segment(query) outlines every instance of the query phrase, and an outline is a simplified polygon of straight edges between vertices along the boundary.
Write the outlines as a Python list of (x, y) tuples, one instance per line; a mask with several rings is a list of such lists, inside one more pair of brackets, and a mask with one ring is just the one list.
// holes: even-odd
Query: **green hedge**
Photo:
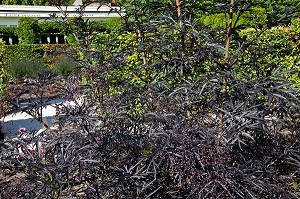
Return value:
[(4, 58), (5, 65), (8, 65), (14, 61), (24, 60), (33, 57), (42, 58), (44, 54), (43, 45), (28, 45), (24, 44), (26, 45), (7, 45), (6, 44), (3, 58)]
[[(300, 50), (300, 42), (299, 37), (300, 33), (300, 29), (294, 26), (288, 27), (278, 27), (274, 27), (262, 33), (259, 38), (255, 39), (256, 35), (258, 34), (259, 30), (251, 29), (245, 29), (240, 32), (241, 37), (247, 36), (247, 40), (252, 40), (254, 41), (246, 52), (246, 56), (244, 57), (244, 61), (249, 68), (242, 71), (237, 68), (240, 73), (244, 73), (242, 72), (253, 74), (253, 77), (256, 77), (270, 75), (279, 67), (283, 70), (291, 70), (292, 72), (284, 74), (285, 78), (286, 77), (298, 87), (300, 87), (300, 56), (299, 58)], [(255, 63), (251, 61), (255, 57), (256, 61)]]
[[(4, 68), (4, 62), (3, 60), (5, 48), (5, 44), (0, 38), (0, 117), (1, 119), (4, 115), (5, 110), (6, 112), (7, 104), (3, 101), (1, 99), (5, 93), (7, 88), (7, 77), (6, 72)], [(1, 123), (0, 125), (0, 135), (1, 133)]]
[(17, 36), (17, 27), (5, 27), (1, 26), (0, 29), (0, 34), (8, 36)]
[[(237, 26), (247, 26), (256, 27), (259, 25), (266, 25), (267, 21), (267, 14), (265, 9), (263, 8), (257, 7), (253, 7), (250, 11), (246, 11), (241, 15), (237, 24)], [(208, 26), (215, 28), (225, 28), (226, 26), (226, 17), (224, 13), (217, 13), (219, 14), (215, 14), (206, 16), (202, 16), (200, 19), (201, 22)], [(237, 17), (235, 13), (234, 17), (234, 21), (235, 21)]]
[(50, 21), (45, 21), (43, 22), (39, 22), (38, 24), (40, 33), (42, 34), (43, 33), (62, 33), (64, 29), (64, 26), (63, 28), (62, 24), (56, 22)]
[(293, 18), (291, 21), (291, 27), (295, 29), (300, 30), (300, 18)]
[[(62, 33), (64, 29), (62, 25), (59, 23), (54, 22), (50, 21), (43, 21), (45, 22), (40, 22), (36, 25), (38, 25), (38, 27), (35, 26), (35, 34), (52, 33)], [(18, 32), (23, 31), (18, 29), (17, 27), (5, 27), (0, 26), (0, 33), (4, 35), (11, 36), (18, 36)], [(26, 21), (29, 19), (21, 19)], [(20, 27), (19, 29), (21, 29)], [(31, 21), (31, 18), (30, 19)]]
[(6, 79), (6, 74), (4, 68), (4, 57), (5, 45), (3, 41), (1, 39), (0, 41), (0, 98), (3, 95), (6, 89), (7, 84)]

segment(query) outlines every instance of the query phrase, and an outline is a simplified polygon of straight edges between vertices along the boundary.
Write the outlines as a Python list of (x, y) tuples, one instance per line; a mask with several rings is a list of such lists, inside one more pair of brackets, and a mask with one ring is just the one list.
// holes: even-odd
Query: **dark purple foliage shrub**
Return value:
[[(245, 49), (233, 47), (229, 50), (237, 53), (228, 60), (224, 60), (224, 30), (211, 30), (193, 20), (193, 4), (182, 3), (181, 15), (173, 4), (159, 4), (156, 0), (148, 4), (142, 4), (143, 9), (137, 9), (138, 4), (127, 8), (128, 15), (123, 18), (128, 29), (135, 33), (115, 35), (107, 35), (97, 50), (85, 40), (80, 51), (81, 73), (69, 76), (63, 88), (64, 97), (72, 103), (60, 104), (57, 108), (57, 125), (55, 129), (49, 128), (39, 135), (32, 131), (26, 138), (8, 139), (1, 143), (0, 166), (5, 175), (17, 180), (1, 180), (1, 197), (8, 198), (13, 193), (20, 197), (40, 198), (67, 197), (88, 198), (299, 198), (299, 188), (300, 155), (299, 146), (299, 91), (285, 79), (279, 66), (274, 68), (269, 75), (253, 77), (239, 71), (249, 67), (241, 58), (248, 59)], [(239, 2), (234, 6), (241, 11), (249, 5)], [(29, 149), (29, 143), (37, 143), (35, 148)], [(245, 40), (245, 45), (249, 46), (254, 42)], [(23, 143), (23, 154), (17, 151)], [(152, 12), (154, 5), (157, 13)]]

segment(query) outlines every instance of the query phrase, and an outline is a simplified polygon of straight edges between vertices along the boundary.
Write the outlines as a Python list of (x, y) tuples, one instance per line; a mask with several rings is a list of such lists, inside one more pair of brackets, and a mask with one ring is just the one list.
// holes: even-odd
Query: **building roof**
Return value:
[[(62, 17), (78, 17), (79, 15), (78, 11), (81, 7), (79, 5), (67, 6), (62, 6), (63, 12), (67, 15), (64, 15), (57, 7), (53, 6), (38, 6), (16, 5), (0, 5), (0, 25), (7, 25), (10, 23), (16, 23), (15, 21), (22, 17), (31, 17), (41, 19), (45, 19), (51, 16)], [(96, 6), (88, 6), (84, 8), (83, 18), (88, 18), (94, 20), (100, 20), (115, 17), (119, 17), (117, 10), (121, 9), (118, 7), (111, 7), (103, 5), (102, 7)], [(1, 22), (4, 23), (4, 20), (8, 21), (5, 24), (1, 24)], [(81, 3), (78, 0), (77, 3)], [(17, 25), (13, 24), (11, 25)]]

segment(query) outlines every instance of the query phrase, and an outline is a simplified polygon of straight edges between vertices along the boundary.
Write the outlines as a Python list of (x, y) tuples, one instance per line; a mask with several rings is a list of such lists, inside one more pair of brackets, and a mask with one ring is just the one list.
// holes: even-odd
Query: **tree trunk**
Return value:
[[(230, 54), (229, 52), (230, 48), (230, 44), (233, 31), (233, 10), (234, 0), (231, 0), (229, 14), (227, 28), (226, 41), (225, 50), (226, 48), (224, 59), (225, 59), (225, 63), (224, 64), (226, 69), (229, 69), (229, 62)], [(219, 116), (218, 133), (217, 140), (216, 144), (219, 145), (223, 136), (223, 126), (224, 114), (222, 110), (219, 111)], [(227, 91), (227, 79), (225, 76), (223, 80), (222, 91), (222, 99), (224, 99), (226, 95)], [(223, 105), (221, 103), (221, 109), (223, 109)]]
[(179, 28), (182, 28), (182, 21), (180, 17), (181, 17), (181, 5), (180, 0), (176, 0), (177, 11), (178, 19)]

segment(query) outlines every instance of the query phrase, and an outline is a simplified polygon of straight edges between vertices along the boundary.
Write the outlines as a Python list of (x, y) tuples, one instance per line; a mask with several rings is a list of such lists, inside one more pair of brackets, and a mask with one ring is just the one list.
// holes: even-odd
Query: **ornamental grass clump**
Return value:
[(29, 78), (36, 79), (38, 75), (46, 71), (46, 66), (45, 68), (42, 62), (39, 58), (25, 58), (27, 59), (18, 60), (11, 62), (6, 68), (7, 73), (10, 78), (14, 80), (19, 80), (23, 78)]

